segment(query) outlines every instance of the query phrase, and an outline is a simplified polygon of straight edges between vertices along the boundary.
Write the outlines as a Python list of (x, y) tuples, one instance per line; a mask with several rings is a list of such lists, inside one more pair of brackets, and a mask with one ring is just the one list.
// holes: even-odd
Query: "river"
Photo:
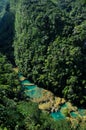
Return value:
[(72, 105), (71, 103), (67, 102), (64, 100), (58, 97), (55, 97), (52, 92), (49, 91), (39, 87), (33, 84), (20, 73), (18, 74), (19, 76), (20, 83), (24, 90), (25, 95), (30, 98), (33, 102), (37, 102), (39, 104), (39, 108), (42, 110), (48, 111), (52, 117), (56, 120), (59, 120), (69, 118), (77, 118), (77, 117), (81, 118), (85, 117), (86, 119), (86, 110), (84, 109), (80, 109)]

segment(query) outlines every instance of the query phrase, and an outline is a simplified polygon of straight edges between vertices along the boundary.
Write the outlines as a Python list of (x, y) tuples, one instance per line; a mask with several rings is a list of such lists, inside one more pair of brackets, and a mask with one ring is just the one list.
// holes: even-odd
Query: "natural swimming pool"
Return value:
[[(21, 83), (21, 84), (24, 89), (25, 94), (29, 97), (32, 98), (41, 98), (43, 95), (43, 88), (40, 88), (33, 84), (31, 84), (31, 82), (29, 80), (25, 79), (19, 82)], [(50, 115), (56, 120), (66, 119), (66, 117), (64, 113), (63, 115), (62, 109), (67, 109), (68, 107), (67, 103), (65, 103), (59, 107), (61, 108), (56, 112), (51, 112)], [(70, 112), (70, 116), (74, 118), (79, 117), (77, 116), (82, 116), (82, 118), (85, 114), (86, 116), (86, 110), (84, 109), (78, 109), (77, 112), (73, 111)], [(24, 76), (21, 74), (19, 74), (19, 78), (22, 78)]]

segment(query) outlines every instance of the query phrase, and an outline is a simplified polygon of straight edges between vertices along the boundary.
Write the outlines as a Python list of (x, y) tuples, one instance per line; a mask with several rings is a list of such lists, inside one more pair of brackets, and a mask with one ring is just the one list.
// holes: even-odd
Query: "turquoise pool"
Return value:
[(23, 85), (26, 84), (30, 84), (30, 81), (29, 81), (25, 79), (26, 80), (21, 81), (22, 86)]
[(76, 112), (70, 112), (71, 116), (75, 118), (79, 116), (78, 115)]
[(42, 92), (42, 88), (37, 87), (36, 85), (31, 85), (30, 87), (31, 82), (26, 79), (22, 81), (21, 82), (22, 87), (23, 86), (25, 94), (29, 97), (32, 98), (39, 98), (43, 96)]
[[(43, 95), (43, 89), (38, 87), (35, 85), (34, 84), (32, 85), (30, 81), (26, 79), (22, 81), (20, 81), (20, 82), (23, 87), (24, 87), (24, 91), (27, 96), (31, 98), (41, 98)], [(61, 109), (68, 108), (67, 104), (65, 102), (64, 104), (60, 106), (60, 110), (56, 112), (52, 112), (50, 115), (56, 120), (58, 120), (65, 119), (66, 118), (64, 114), (62, 114)], [(70, 112), (70, 115), (74, 118), (78, 117), (79, 115), (83, 116), (86, 115), (86, 110), (84, 109), (78, 109), (77, 113), (73, 111), (74, 112)], [(24, 76), (20, 73), (19, 76), (19, 78)]]
[(65, 102), (62, 106), (61, 104), (61, 108), (67, 108), (67, 104)]
[(81, 116), (85, 116), (86, 114), (86, 110), (84, 109), (78, 109), (78, 111)]
[(58, 112), (54, 112), (50, 114), (55, 120), (59, 120), (67, 118), (59, 111)]

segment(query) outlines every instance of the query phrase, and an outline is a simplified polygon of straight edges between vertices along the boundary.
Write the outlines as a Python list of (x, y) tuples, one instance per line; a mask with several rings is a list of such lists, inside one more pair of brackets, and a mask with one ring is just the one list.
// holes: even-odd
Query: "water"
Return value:
[(51, 113), (51, 115), (55, 120), (59, 120), (67, 118), (59, 111), (57, 112), (55, 112)]
[(35, 90), (30, 90), (32, 91), (25, 91), (25, 94), (31, 98), (36, 97), (34, 96), (35, 94)]
[(78, 113), (74, 112), (70, 112), (71, 116), (75, 118), (78, 117)]
[[(33, 85), (29, 82), (31, 81), (26, 80), (22, 80), (24, 81), (21, 81), (21, 85), (23, 86), (25, 90), (31, 90), (36, 88), (37, 86), (33, 84)], [(30, 84), (31, 84), (31, 85), (30, 86)]]
[[(43, 96), (42, 92), (42, 88), (40, 88), (33, 84), (29, 81), (26, 79), (20, 82), (21, 84), (24, 88), (24, 90), (25, 94), (31, 98), (39, 98)], [(19, 78), (23, 77), (20, 73), (19, 75)]]
[[(30, 82), (29, 80), (25, 79), (22, 81), (20, 81), (21, 85), (25, 88), (24, 89), (25, 94), (31, 98), (41, 98), (43, 95), (43, 89), (38, 87)], [(66, 119), (65, 118), (67, 117), (63, 114), (62, 114), (61, 110), (67, 108), (68, 108), (68, 107), (67, 103), (64, 103), (64, 104), (59, 107), (61, 107), (59, 111), (51, 113), (50, 115), (56, 120)], [(86, 115), (86, 110), (84, 109), (78, 109), (77, 113), (73, 111), (71, 112), (70, 113), (71, 117), (75, 118), (79, 116), (79, 115), (83, 116)], [(19, 78), (24, 78), (22, 74), (20, 72), (19, 74)]]
[(31, 90), (36, 88), (36, 86), (24, 86), (25, 90)]
[(86, 116), (86, 110), (84, 109), (78, 109), (79, 114), (82, 116)]
[(31, 98), (41, 98), (41, 95), (35, 92), (37, 91), (33, 90), (31, 91), (26, 91), (25, 94)]
[(21, 83), (22, 85), (29, 84), (31, 83), (27, 80), (25, 80), (21, 81)]
[(65, 102), (62, 106), (61, 104), (61, 108), (67, 108), (67, 104)]
[(31, 86), (27, 86), (27, 89), (25, 90), (25, 94), (30, 97), (33, 98), (41, 98), (43, 96), (42, 89), (37, 87)]
[(18, 76), (19, 78), (24, 77), (21, 72), (20, 74), (19, 72)]

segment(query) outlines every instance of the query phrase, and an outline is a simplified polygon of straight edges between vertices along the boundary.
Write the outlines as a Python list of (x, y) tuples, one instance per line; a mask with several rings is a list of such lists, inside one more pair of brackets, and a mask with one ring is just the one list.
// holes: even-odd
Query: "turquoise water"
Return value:
[(37, 87), (35, 86), (25, 86), (23, 87), (27, 90), (35, 89)]
[(62, 106), (61, 104), (61, 108), (67, 108), (67, 104), (65, 102)]
[(51, 113), (50, 115), (56, 120), (66, 119), (65, 118), (65, 116), (59, 111), (57, 112)]
[[(33, 85), (30, 86), (29, 83), (30, 85), (30, 81), (26, 80), (22, 80), (24, 81), (21, 81), (21, 85), (23, 85), (26, 91), (27, 90), (35, 89), (37, 86)], [(29, 85), (26, 85), (27, 84)]]
[(25, 80), (21, 81), (21, 83), (22, 85), (26, 84), (30, 84), (30, 81), (26, 80)]
[(86, 114), (86, 110), (84, 109), (78, 109), (78, 111), (81, 116), (85, 116)]
[(77, 115), (76, 112), (70, 112), (71, 116), (75, 118), (78, 117), (78, 113)]
[(20, 74), (19, 72), (18, 76), (19, 78), (24, 77), (21, 72)]
[(41, 98), (42, 96), (42, 92), (37, 90), (37, 88), (35, 89), (30, 90), (32, 91), (27, 90), (29, 91), (25, 91), (25, 94), (31, 98)]
[[(20, 81), (21, 85), (25, 88), (24, 89), (25, 94), (31, 98), (41, 98), (43, 95), (43, 89), (38, 87), (35, 85), (30, 85), (32, 86), (28, 85), (28, 84), (32, 83), (26, 79), (22, 81)], [(55, 119), (58, 120), (65, 119), (66, 118), (64, 114), (62, 114), (60, 110), (66, 108), (68, 108), (67, 104), (65, 102), (64, 104), (59, 107), (61, 107), (59, 111), (51, 113), (50, 115)], [(76, 116), (77, 118), (80, 113), (81, 116), (82, 116), (86, 115), (86, 110), (84, 109), (78, 109), (78, 111), (79, 114), (77, 114), (77, 113), (73, 111), (73, 112), (70, 113), (72, 117), (76, 118)], [(23, 77), (23, 76), (20, 72), (19, 74), (19, 78)]]
[[(32, 83), (28, 80), (26, 79), (22, 81), (20, 81), (21, 85), (25, 88), (24, 89), (25, 94), (31, 98), (38, 98), (41, 97), (39, 96), (43, 94), (39, 93), (42, 91), (38, 91), (37, 87), (38, 89), (38, 87), (34, 85), (29, 85)], [(20, 72), (19, 74), (19, 78), (23, 77), (23, 76)], [(27, 85), (26, 86), (26, 84), (27, 84)], [(39, 88), (39, 90), (40, 90), (40, 89)]]
[(35, 97), (35, 90), (30, 90), (32, 91), (25, 91), (25, 94), (31, 98)]
[[(42, 92), (42, 88), (40, 88), (35, 85), (30, 85), (32, 86), (28, 85), (28, 84), (32, 83), (26, 79), (26, 80), (21, 81), (21, 85), (25, 88), (24, 89), (25, 94), (31, 98), (39, 98), (43, 96)], [(20, 76), (24, 77), (21, 75), (20, 75)], [(26, 86), (26, 84), (27, 84), (27, 85)]]

